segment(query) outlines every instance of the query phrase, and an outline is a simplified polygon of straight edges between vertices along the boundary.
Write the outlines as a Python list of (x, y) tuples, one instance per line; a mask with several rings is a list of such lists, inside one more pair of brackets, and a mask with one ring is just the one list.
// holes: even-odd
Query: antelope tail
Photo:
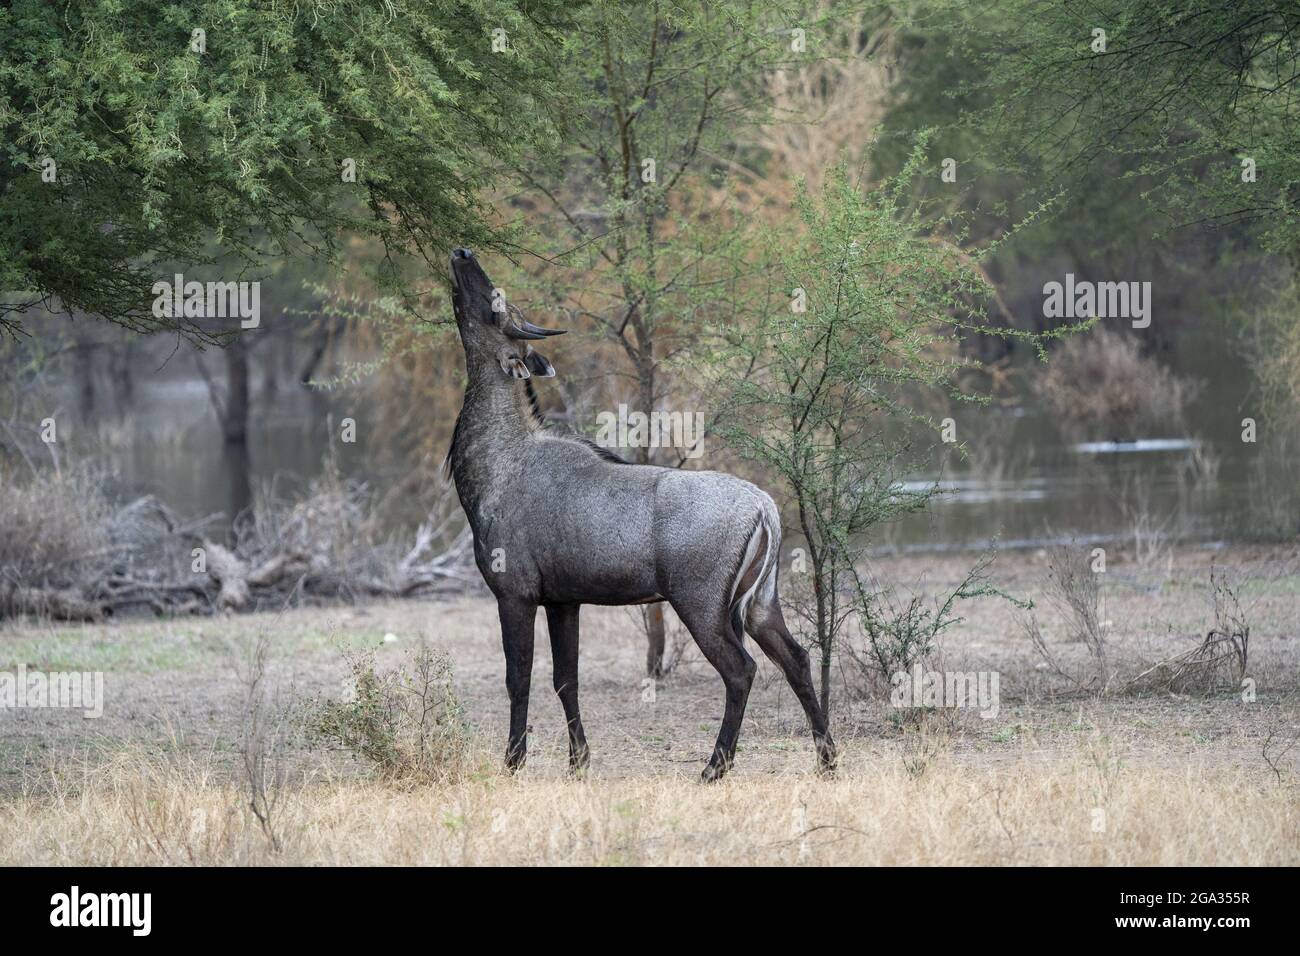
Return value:
[(743, 557), (733, 583), (730, 604), (732, 626), (738, 636), (742, 635), (751, 608), (757, 599), (760, 606), (769, 606), (777, 602), (777, 584), (781, 537), (779, 514), (772, 499), (765, 494), (761, 494), (761, 504), (758, 517), (748, 539)]

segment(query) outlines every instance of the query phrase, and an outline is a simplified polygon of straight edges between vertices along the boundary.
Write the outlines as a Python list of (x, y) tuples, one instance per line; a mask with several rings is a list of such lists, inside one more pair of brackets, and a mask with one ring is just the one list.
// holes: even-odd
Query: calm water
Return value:
[[(239, 487), (245, 480), (254, 488), (290, 500), (304, 492), (312, 479), (320, 475), (333, 438), (333, 453), (343, 476), (364, 481), (379, 493), (401, 478), (405, 469), (369, 452), (365, 439), (375, 424), (358, 402), (290, 386), (269, 397), (258, 395), (254, 398), (246, 460), (241, 460), (225, 445), (204, 384), (199, 381), (175, 381), (137, 386), (137, 411), (124, 422), (112, 443), (112, 460), (122, 495), (154, 494), (185, 518), (230, 514), (244, 506), (247, 492)], [(356, 419), (359, 441), (350, 444), (339, 440), (341, 422), (348, 417)]]
[[(1193, 407), (1191, 435), (1146, 435), (1167, 442), (1114, 449), (1078, 449), (1062, 441), (1049, 421), (1031, 409), (968, 408), (957, 417), (958, 436), (972, 451), (967, 460), (950, 453), (942, 467), (908, 477), (913, 488), (938, 482), (940, 494), (927, 513), (910, 516), (882, 530), (870, 543), (879, 549), (938, 550), (981, 547), (996, 535), (1003, 546), (1023, 546), (1072, 537), (1097, 542), (1129, 539), (1135, 526), (1163, 535), (1204, 540), (1229, 539), (1261, 531), (1293, 497), (1297, 466), (1263, 436), (1254, 446), (1240, 441), (1240, 419), (1248, 413), (1246, 381), (1222, 376)], [(239, 505), (242, 462), (230, 460), (201, 381), (142, 383), (137, 398), (138, 413), (130, 417), (113, 443), (121, 494), (153, 493), (186, 518), (229, 512)], [(321, 471), (331, 426), (352, 415), (364, 436), (378, 426), (356, 402), (290, 387), (269, 400), (255, 398), (247, 471), (255, 488), (273, 485), (280, 496), (294, 497)], [(354, 444), (334, 443), (343, 474), (367, 481), (378, 494), (393, 486), (408, 469), (400, 460), (372, 454), (365, 440)]]

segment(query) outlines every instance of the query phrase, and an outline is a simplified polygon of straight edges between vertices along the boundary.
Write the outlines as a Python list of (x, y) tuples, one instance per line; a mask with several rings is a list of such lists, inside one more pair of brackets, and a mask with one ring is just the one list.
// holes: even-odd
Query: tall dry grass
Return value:
[(1293, 787), (1276, 782), (1270, 773), (1194, 764), (1172, 767), (1133, 766), (1086, 745), (1073, 760), (1046, 764), (1025, 755), (993, 769), (971, 769), (940, 755), (920, 774), (897, 760), (865, 757), (833, 781), (798, 774), (734, 776), (720, 785), (702, 786), (689, 776), (593, 780), (510, 778), (488, 769), (451, 783), (413, 790), (317, 775), (299, 779), (281, 806), (279, 852), (264, 838), (239, 786), (223, 780), (201, 756), (169, 760), (127, 754), (73, 776), (47, 777), (0, 805), (0, 865), (446, 864), (715, 865), (721, 864), (886, 865), (1064, 864), (1155, 865), (1294, 864), (1300, 861), (1300, 805)]
[(0, 496), (0, 590), (6, 582), (13, 585), (67, 587), (78, 582), (89, 569), (99, 568), (111, 548), (108, 527), (113, 510), (103, 491), (103, 477), (84, 467), (41, 471), (3, 482), (4, 492)]
[(1068, 435), (1092, 439), (1125, 440), (1152, 437), (1176, 437), (1188, 434), (1187, 410), (1200, 388), (1200, 383), (1179, 377), (1152, 357), (1143, 354), (1137, 339), (1099, 325), (1086, 333), (1069, 337), (1056, 349), (1049, 364), (1035, 377), (1034, 387), (1048, 412)]

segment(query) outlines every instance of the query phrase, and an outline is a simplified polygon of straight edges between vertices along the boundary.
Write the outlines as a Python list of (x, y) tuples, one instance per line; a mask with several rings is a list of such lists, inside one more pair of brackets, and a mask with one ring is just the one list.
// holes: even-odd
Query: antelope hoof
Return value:
[(588, 767), (590, 762), (590, 751), (588, 747), (584, 746), (579, 750), (570, 752), (569, 767), (571, 773), (576, 776), (582, 776)]
[(701, 777), (701, 781), (706, 784), (716, 782), (722, 779), (730, 767), (730, 761), (724, 760), (710, 760), (702, 772)]
[(513, 748), (507, 751), (505, 762), (506, 770), (512, 775), (516, 773), (524, 766), (526, 759), (526, 752), (521, 748)]

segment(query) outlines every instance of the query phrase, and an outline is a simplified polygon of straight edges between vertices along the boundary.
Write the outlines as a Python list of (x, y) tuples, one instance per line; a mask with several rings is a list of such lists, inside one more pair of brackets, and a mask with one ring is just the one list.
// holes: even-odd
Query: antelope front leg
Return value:
[(590, 754), (580, 716), (578, 697), (579, 605), (547, 606), (547, 613), (553, 660), (553, 677), (554, 687), (564, 709), (569, 741), (569, 764), (572, 771), (579, 774), (589, 764)]
[(510, 727), (505, 761), (507, 769), (513, 772), (522, 767), (526, 758), (527, 717), (534, 644), (534, 627), (537, 605), (499, 599), (498, 606), (506, 665), (506, 682), (510, 705)]

